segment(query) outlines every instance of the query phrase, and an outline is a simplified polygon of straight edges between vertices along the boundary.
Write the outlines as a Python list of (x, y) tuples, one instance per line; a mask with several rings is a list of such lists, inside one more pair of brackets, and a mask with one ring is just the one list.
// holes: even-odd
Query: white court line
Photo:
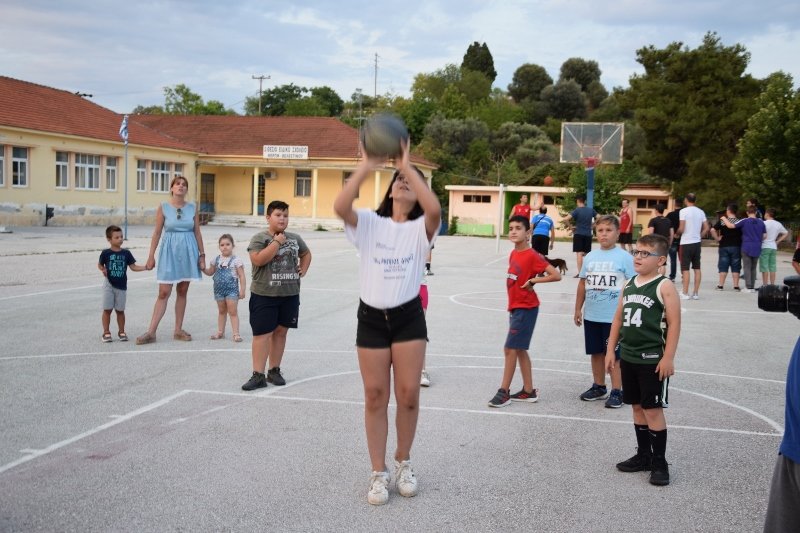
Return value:
[[(200, 394), (234, 396), (245, 398), (268, 398), (280, 400), (363, 406), (363, 401), (344, 400), (283, 396), (278, 396), (275, 392), (286, 391), (290, 386), (328, 378), (346, 375), (359, 374), (358, 370), (349, 371), (311, 377), (288, 384), (280, 388), (274, 387), (270, 390), (259, 393), (232, 392), (222, 391), (185, 390), (181, 391), (126, 414), (117, 416), (111, 421), (51, 445), (43, 449), (25, 449), (21, 451), (27, 455), (0, 467), (1, 474), (36, 458), (44, 456), (64, 447), (161, 407), (182, 396), (192, 393)], [(422, 411), (431, 411), (499, 416), (505, 416), (613, 424), (629, 425), (630, 421), (614, 420), (560, 415), (529, 413), (522, 413), (514, 411), (491, 411), (488, 407), (484, 409), (472, 409), (424, 406), (419, 406)], [(783, 428), (769, 418), (751, 410), (730, 402), (699, 393), (675, 388), (675, 390), (699, 396), (745, 412), (769, 424), (779, 432), (773, 433), (699, 426), (670, 425), (669, 428), (743, 435), (777, 437), (782, 437)], [(179, 423), (224, 409), (229, 406), (217, 406), (190, 417), (173, 420), (172, 423)], [(541, 371), (549, 371), (567, 373), (584, 374), (583, 372), (559, 370), (539, 369)], [(496, 369), (500, 367), (465, 367), (480, 369)]]
[(28, 450), (28, 454), (16, 460), (1, 466), (0, 467), (0, 474), (36, 458), (46, 455), (66, 446), (132, 419), (140, 415), (163, 406), (177, 398), (187, 394), (188, 390), (183, 390), (124, 415), (117, 417), (111, 421), (69, 438), (65, 439), (40, 450)]
[[(104, 357), (120, 355), (147, 354), (175, 354), (196, 353), (250, 353), (250, 348), (210, 348), (206, 349), (184, 350), (158, 350), (138, 349), (110, 352), (83, 352), (51, 354), (8, 356), (0, 357), (0, 361), (73, 357), (82, 356), (100, 356)], [(696, 371), (677, 370), (675, 374), (687, 374), (711, 377), (715, 377), (772, 383), (785, 386), (786, 381), (764, 378)], [(426, 356), (459, 359), (477, 359), (502, 360), (504, 356), (496, 355), (441, 354), (427, 352)], [(355, 355), (355, 350), (329, 350), (307, 349), (285, 349), (286, 353), (336, 354)], [(588, 361), (581, 361), (547, 358), (531, 357), (532, 362), (549, 362), (569, 364), (589, 365)]]
[[(50, 290), (4, 297), (0, 298), (1, 301), (11, 300), (21, 298), (59, 293), (79, 290), (96, 289), (102, 287), (102, 283), (94, 284), (93, 285), (76, 287), (57, 289)], [(129, 278), (127, 282), (135, 282), (155, 279), (150, 277), (148, 278), (137, 278), (133, 279)]]

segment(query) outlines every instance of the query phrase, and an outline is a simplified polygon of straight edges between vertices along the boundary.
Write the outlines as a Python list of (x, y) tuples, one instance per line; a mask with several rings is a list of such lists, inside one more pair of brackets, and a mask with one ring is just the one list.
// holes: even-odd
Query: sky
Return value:
[(759, 79), (781, 69), (800, 82), (800, 4), (783, 0), (618, 0), (613, 2), (592, 0), (425, 0), (387, 1), (307, 0), (277, 1), (267, 0), (0, 0), (0, 75), (90, 95), (93, 102), (123, 114), (140, 105), (164, 105), (163, 88), (183, 84), (207, 100), (216, 100), (242, 114), (245, 97), (258, 95), (259, 81), (253, 76), (265, 76), (263, 90), (290, 83), (305, 87), (331, 86), (345, 101), (359, 88), (367, 95), (390, 93), (408, 97), (416, 74), (433, 72), (450, 64), (460, 64), (469, 45), (475, 41), (488, 45), (498, 74), (494, 86), (506, 90), (516, 69), (527, 62), (542, 65), (555, 80), (564, 61), (575, 56), (599, 62), (602, 82), (609, 89), (628, 86), (630, 77), (644, 71), (636, 61), (636, 50), (650, 45), (661, 48), (676, 41), (695, 49), (709, 30), (717, 33), (726, 47), (741, 43), (751, 55), (748, 72)]

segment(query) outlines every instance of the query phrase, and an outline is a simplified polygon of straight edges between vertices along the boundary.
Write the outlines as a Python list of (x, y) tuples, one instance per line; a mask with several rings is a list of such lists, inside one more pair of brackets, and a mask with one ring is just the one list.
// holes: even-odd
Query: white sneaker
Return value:
[(689, 300), (691, 297), (687, 294), (681, 292), (680, 295), (679, 294), (681, 300)]
[(423, 369), (421, 374), (420, 385), (424, 387), (429, 387), (431, 383), (429, 375), (427, 371)]
[(405, 497), (412, 497), (417, 495), (418, 491), (418, 486), (416, 478), (411, 465), (410, 460), (405, 460), (400, 462), (395, 461), (395, 477), (396, 487), (399, 493)]
[(691, 297), (692, 300), (699, 300), (699, 295), (696, 293), (694, 293)]
[(368, 496), (368, 503), (374, 505), (382, 505), (388, 502), (389, 495), (388, 488), (390, 480), (390, 476), (388, 472), (379, 472), (373, 471), (370, 478)]

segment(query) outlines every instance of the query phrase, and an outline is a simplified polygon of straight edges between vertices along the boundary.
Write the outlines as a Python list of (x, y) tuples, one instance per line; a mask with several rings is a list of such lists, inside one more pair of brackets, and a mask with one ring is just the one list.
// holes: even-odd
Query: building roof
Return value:
[[(219, 116), (183, 115), (130, 115), (128, 124), (129, 144), (182, 150), (219, 157), (262, 157), (263, 145), (287, 145), (308, 146), (310, 158), (333, 158), (358, 159), (358, 131), (335, 118), (325, 117), (264, 117), (225, 115)], [(11, 78), (0, 76), (0, 125), (50, 133), (70, 135), (107, 141), (120, 142), (119, 131), (123, 116), (73, 93)], [(412, 162), (434, 168), (435, 164), (421, 157), (412, 156)]]
[[(61, 134), (121, 143), (119, 131), (123, 116), (73, 93), (7, 77), (0, 76), (0, 125), (57, 134)], [(186, 143), (140, 124), (129, 124), (129, 143), (196, 152), (195, 148)]]

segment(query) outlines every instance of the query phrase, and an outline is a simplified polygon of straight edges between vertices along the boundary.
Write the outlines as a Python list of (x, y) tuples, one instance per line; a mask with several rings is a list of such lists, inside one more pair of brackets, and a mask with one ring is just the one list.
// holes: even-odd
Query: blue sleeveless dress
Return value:
[(157, 282), (163, 284), (173, 284), (184, 281), (198, 281), (202, 279), (202, 275), (199, 265), (199, 250), (194, 231), (195, 204), (188, 202), (181, 208), (180, 219), (178, 217), (178, 210), (168, 202), (164, 202), (161, 206), (165, 221), (157, 259)]

